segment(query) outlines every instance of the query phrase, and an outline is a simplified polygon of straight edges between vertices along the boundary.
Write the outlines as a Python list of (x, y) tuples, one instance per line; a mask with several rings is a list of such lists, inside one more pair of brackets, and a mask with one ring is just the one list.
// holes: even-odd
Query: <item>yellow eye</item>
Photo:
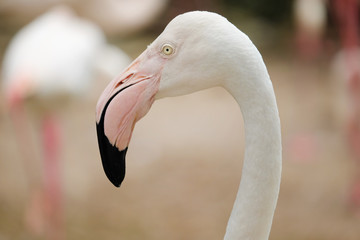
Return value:
[(166, 55), (170, 55), (173, 54), (174, 50), (174, 49), (171, 45), (167, 44), (164, 44), (162, 47), (162, 48), (161, 52)]

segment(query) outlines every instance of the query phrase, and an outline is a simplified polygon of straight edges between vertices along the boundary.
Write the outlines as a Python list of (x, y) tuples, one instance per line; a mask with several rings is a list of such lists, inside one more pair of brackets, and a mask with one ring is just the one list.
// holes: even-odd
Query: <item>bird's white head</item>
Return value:
[(104, 169), (107, 176), (115, 186), (120, 186), (125, 174), (125, 156), (135, 122), (145, 115), (155, 99), (164, 97), (181, 95), (220, 85), (227, 85), (227, 80), (235, 76), (239, 79), (238, 84), (242, 85), (241, 80), (248, 81), (252, 79), (241, 77), (258, 63), (242, 56), (248, 53), (249, 49), (257, 54), (257, 50), (246, 35), (239, 30), (225, 18), (215, 13), (195, 11), (183, 14), (178, 16), (172, 20), (158, 38), (122, 73), (111, 82), (106, 88), (99, 99), (96, 111), (96, 117), (99, 146)]
[(236, 51), (236, 44), (232, 42), (234, 39), (234, 29), (236, 29), (235, 33), (239, 34), (241, 32), (231, 24), (226, 18), (214, 13), (197, 11), (180, 15), (171, 21), (167, 26), (162, 34), (149, 46), (149, 50), (153, 50), (163, 56), (166, 60), (162, 73), (159, 90), (155, 98), (182, 95), (222, 84), (227, 75), (227, 71), (231, 71), (229, 61)]

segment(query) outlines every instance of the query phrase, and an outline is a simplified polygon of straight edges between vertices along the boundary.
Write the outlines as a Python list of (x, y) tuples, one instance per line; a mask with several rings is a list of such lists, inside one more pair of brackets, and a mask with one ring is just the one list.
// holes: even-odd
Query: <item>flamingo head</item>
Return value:
[(147, 113), (155, 99), (186, 94), (222, 84), (222, 80), (229, 71), (225, 71), (222, 66), (233, 50), (227, 46), (233, 44), (226, 40), (233, 39), (228, 36), (227, 28), (236, 28), (218, 14), (206, 12), (190, 12), (178, 16), (169, 23), (163, 32), (139, 57), (134, 60), (126, 70), (110, 82), (101, 95), (97, 103), (96, 114), (98, 141), (103, 167), (108, 178), (115, 186), (119, 187), (125, 176), (125, 157), (127, 149), (135, 123)]

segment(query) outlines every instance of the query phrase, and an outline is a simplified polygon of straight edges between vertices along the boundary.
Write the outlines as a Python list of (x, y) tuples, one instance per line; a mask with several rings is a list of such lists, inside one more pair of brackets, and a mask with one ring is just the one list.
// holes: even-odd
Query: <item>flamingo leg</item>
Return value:
[(28, 120), (24, 107), (24, 101), (20, 98), (17, 98), (9, 104), (10, 116), (14, 126), (16, 140), (19, 146), (19, 151), (23, 160), (22, 162), (26, 179), (28, 194), (28, 199), (25, 208), (25, 213), (24, 217), (25, 225), (31, 234), (37, 236), (43, 235), (45, 228), (45, 222), (43, 208), (43, 191), (41, 171), (39, 167), (39, 164), (36, 160), (35, 145), (33, 143)]
[(63, 199), (61, 179), (60, 153), (60, 144), (61, 140), (60, 131), (60, 126), (54, 116), (47, 115), (44, 119), (42, 125), (42, 136), (44, 156), (44, 192), (46, 204), (45, 205), (45, 212), (48, 224), (46, 234), (46, 239), (57, 240), (64, 239), (63, 222)]
[(61, 177), (59, 162), (60, 138), (60, 129), (58, 124), (53, 116), (46, 116), (42, 123), (43, 163), (43, 169), (39, 168), (36, 159), (31, 133), (28, 126), (29, 122), (26, 114), (24, 110), (24, 100), (20, 100), (10, 106), (10, 111), (12, 120), (15, 127), (15, 133), (16, 139), (20, 147), (20, 152), (24, 160), (24, 167), (27, 178), (27, 182), (29, 191), (29, 199), (25, 211), (25, 223), (31, 234), (37, 236), (43, 236), (47, 239), (52, 240), (59, 240), (64, 239), (63, 234), (62, 198)]
[(28, 188), (36, 187), (37, 188), (41, 187), (41, 177), (37, 176), (36, 172), (38, 172), (37, 165), (34, 161), (36, 158), (35, 147), (33, 143), (31, 134), (29, 124), (24, 108), (24, 104), (22, 100), (21, 100), (14, 104), (10, 108), (10, 116), (14, 125), (15, 135), (16, 140), (19, 146), (19, 151), (21, 155), (22, 159), (24, 159), (23, 163), (25, 171), (25, 176), (26, 174)]
[(359, 11), (359, 3), (355, 0), (337, 0), (333, 2), (334, 6), (335, 14), (337, 18), (339, 31), (341, 36), (342, 45), (345, 51), (345, 62), (349, 76), (347, 80), (349, 101), (351, 112), (349, 113), (346, 133), (350, 151), (356, 165), (356, 171), (354, 183), (352, 183), (349, 200), (351, 206), (359, 210), (360, 210), (360, 69), (358, 63), (358, 55), (352, 53), (359, 47), (358, 23)]
[(349, 84), (350, 85), (349, 90), (353, 106), (352, 107), (353, 111), (351, 116), (349, 117), (348, 130), (347, 128), (348, 136), (348, 140), (351, 152), (352, 155), (355, 161), (356, 167), (355, 179), (351, 187), (350, 197), (349, 201), (352, 206), (360, 209), (360, 104), (359, 106), (360, 100), (360, 69), (359, 73), (354, 75)]

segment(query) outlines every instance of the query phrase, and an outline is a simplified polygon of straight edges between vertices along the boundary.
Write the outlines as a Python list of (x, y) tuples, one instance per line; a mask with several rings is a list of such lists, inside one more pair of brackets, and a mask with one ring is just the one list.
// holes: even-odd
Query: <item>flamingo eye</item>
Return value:
[(174, 50), (174, 48), (169, 44), (164, 44), (162, 47), (161, 52), (165, 55), (169, 56), (169, 55), (173, 54)]

